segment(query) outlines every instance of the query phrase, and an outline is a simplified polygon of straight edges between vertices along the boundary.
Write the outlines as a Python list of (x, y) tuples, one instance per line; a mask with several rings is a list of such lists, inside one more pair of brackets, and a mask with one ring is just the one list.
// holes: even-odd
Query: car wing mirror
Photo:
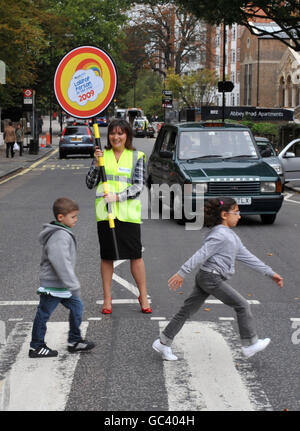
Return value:
[(283, 157), (286, 158), (294, 158), (295, 157), (295, 153), (291, 152), (286, 152)]

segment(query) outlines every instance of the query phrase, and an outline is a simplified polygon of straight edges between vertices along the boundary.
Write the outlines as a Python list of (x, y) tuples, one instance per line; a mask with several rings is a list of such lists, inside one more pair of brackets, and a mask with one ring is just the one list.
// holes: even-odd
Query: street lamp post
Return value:
[(49, 94), (50, 110), (50, 123), (49, 128), (50, 142), (50, 146), (52, 146), (52, 69), (53, 63), (52, 44), (52, 40), (50, 40), (50, 90)]

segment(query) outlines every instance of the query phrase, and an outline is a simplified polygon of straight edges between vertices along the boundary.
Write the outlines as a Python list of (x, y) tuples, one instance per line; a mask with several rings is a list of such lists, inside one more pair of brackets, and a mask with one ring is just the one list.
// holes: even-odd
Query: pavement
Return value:
[[(0, 145), (0, 178), (6, 177), (11, 175), (23, 169), (27, 168), (36, 161), (41, 159), (53, 151), (58, 147), (59, 140), (60, 126), (59, 122), (56, 120), (52, 120), (52, 146), (46, 146), (46, 134), (49, 130), (50, 123), (49, 116), (45, 116), (47, 117), (43, 117), (43, 127), (41, 136), (44, 136), (43, 143), (40, 137), (38, 154), (29, 154), (29, 148), (25, 148), (21, 157), (20, 158), (19, 152), (15, 152), (13, 159), (9, 153), (9, 158), (6, 158), (6, 145)], [(24, 146), (27, 142), (26, 136), (24, 140)], [(45, 146), (41, 147), (42, 142)], [(29, 138), (28, 141), (29, 144)]]

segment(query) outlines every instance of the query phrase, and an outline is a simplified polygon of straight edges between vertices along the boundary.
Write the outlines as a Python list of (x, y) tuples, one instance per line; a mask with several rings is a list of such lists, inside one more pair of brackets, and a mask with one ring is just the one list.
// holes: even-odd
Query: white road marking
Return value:
[(290, 318), (291, 321), (300, 321), (300, 318)]
[[(261, 388), (257, 388), (257, 398), (263, 399), (264, 406), (261, 405), (262, 401), (257, 401), (248, 386), (235, 367), (233, 355), (229, 345), (218, 330), (218, 326), (211, 322), (186, 322), (182, 329), (177, 335), (172, 345), (173, 352), (178, 356), (179, 361), (163, 361), (166, 386), (168, 394), (169, 411), (187, 411), (191, 410), (210, 411), (249, 411), (267, 409), (271, 407)], [(160, 329), (164, 328), (168, 322), (159, 322)]]
[[(0, 387), (0, 410), (9, 411), (64, 411), (71, 387), (75, 370), (80, 354), (69, 354), (66, 349), (69, 326), (69, 322), (48, 322), (47, 327), (46, 342), (52, 349), (57, 349), (59, 353), (58, 357), (54, 358), (33, 359), (28, 357), (29, 345), (31, 337), (30, 325), (27, 329), (27, 335), (23, 343), (20, 351)], [(11, 353), (8, 347), (4, 352), (0, 354), (0, 369), (3, 362), (8, 360)], [(88, 322), (82, 322), (81, 327), (82, 336), (84, 337), (88, 326)], [(18, 332), (18, 325), (24, 325), (24, 323), (15, 325)]]
[(300, 204), (300, 201), (297, 201), (290, 199), (291, 198), (289, 197), (294, 195), (291, 193), (286, 193), (284, 199), (285, 201), (294, 203), (299, 204)]
[(114, 273), (113, 276), (113, 280), (114, 280), (120, 284), (136, 296), (140, 296), (138, 295), (140, 294), (138, 289), (136, 286)]
[[(112, 304), (137, 304), (139, 303), (138, 299), (112, 299)], [(98, 300), (97, 299), (96, 304), (103, 304), (104, 302), (104, 300)], [(151, 303), (151, 299), (148, 299), (149, 303)]]
[(151, 317), (150, 320), (166, 320), (166, 317)]
[(0, 321), (0, 345), (4, 345), (6, 342), (6, 328), (5, 323), (4, 321)]
[(224, 321), (234, 321), (235, 320), (234, 317), (219, 317), (219, 320)]
[(0, 306), (3, 305), (14, 305), (12, 306), (19, 305), (38, 305), (39, 303), (39, 301), (0, 301)]
[[(217, 300), (206, 300), (205, 303), (210, 304), (221, 304), (225, 305), (221, 302), (223, 301)], [(261, 303), (257, 300), (247, 300), (248, 303), (254, 305), (258, 305)]]

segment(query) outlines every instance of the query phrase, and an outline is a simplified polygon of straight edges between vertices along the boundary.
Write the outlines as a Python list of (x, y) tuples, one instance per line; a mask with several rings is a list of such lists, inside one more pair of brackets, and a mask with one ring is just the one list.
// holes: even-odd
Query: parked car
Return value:
[(282, 163), (277, 154), (271, 143), (267, 138), (263, 137), (259, 137), (255, 136), (255, 140), (259, 150), (260, 154), (264, 161), (270, 165), (277, 173), (280, 177), (282, 184), (285, 182)]
[(135, 119), (133, 123), (133, 135), (136, 137), (144, 137), (146, 136), (146, 132), (144, 124), (144, 120), (142, 119)]
[[(179, 222), (183, 223), (195, 216), (196, 203), (203, 202), (203, 199), (228, 196), (234, 198), (238, 204), (241, 214), (247, 215), (253, 214), (260, 215), (263, 224), (270, 224), (274, 222), (283, 202), (282, 186), (280, 178), (274, 169), (262, 160), (250, 129), (244, 126), (226, 123), (181, 123), (165, 125), (161, 128), (150, 156), (147, 168), (148, 177), (147, 182), (148, 188), (156, 184), (159, 188), (153, 186), (154, 196), (169, 202), (171, 210), (177, 215)], [(171, 192), (171, 198), (165, 196), (176, 184), (180, 186), (180, 194)], [(167, 192), (161, 185), (168, 185)], [(187, 214), (187, 208), (192, 209)], [(198, 186), (202, 186), (200, 192)]]
[(283, 166), (283, 170), (285, 182), (296, 181), (300, 181), (300, 139), (294, 139), (279, 153), (278, 158)]
[(92, 158), (94, 154), (95, 144), (95, 140), (91, 128), (87, 126), (81, 125), (74, 126), (69, 126), (65, 127), (59, 142), (59, 156), (61, 159), (65, 157), (70, 154), (89, 154)]

